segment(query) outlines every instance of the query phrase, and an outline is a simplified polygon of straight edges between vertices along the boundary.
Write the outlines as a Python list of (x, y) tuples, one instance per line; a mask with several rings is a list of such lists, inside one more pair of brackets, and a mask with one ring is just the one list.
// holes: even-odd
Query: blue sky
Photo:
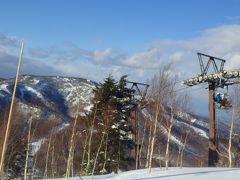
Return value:
[(123, 49), (127, 51), (135, 51), (142, 48), (145, 44), (158, 39), (188, 39), (197, 36), (201, 31), (224, 24), (239, 23), (239, 13), (240, 1), (236, 0), (194, 0), (123, 0), (119, 1), (113, 0), (88, 0), (84, 1), (76, 0), (68, 1), (59, 0), (23, 1), (9, 1), (1, 2), (0, 11), (1, 32), (26, 39), (28, 46), (39, 47), (45, 47), (49, 45), (58, 45), (65, 42), (71, 42), (83, 48), (90, 49), (110, 47)]
[(59, 0), (19, 1), (10, 0), (1, 2), (0, 7), (0, 77), (11, 77), (15, 75), (17, 59), (21, 40), (25, 45), (23, 66), (21, 72), (25, 74), (48, 75), (61, 75), (83, 77), (97, 81), (101, 81), (110, 74), (119, 77), (127, 73), (130, 80), (145, 81), (153, 76), (164, 63), (172, 62), (175, 66), (173, 71), (181, 80), (190, 77), (200, 72), (196, 52), (201, 52), (227, 59), (226, 69), (240, 69), (240, 0), (115, 0)]

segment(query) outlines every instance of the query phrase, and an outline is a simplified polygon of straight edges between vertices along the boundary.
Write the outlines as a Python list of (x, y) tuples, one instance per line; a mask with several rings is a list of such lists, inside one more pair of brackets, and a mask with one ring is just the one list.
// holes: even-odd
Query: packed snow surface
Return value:
[[(93, 176), (93, 179), (100, 180), (159, 180), (212, 180), (239, 180), (240, 176), (240, 168), (169, 168), (169, 170), (157, 168), (153, 168), (150, 174), (148, 169), (136, 170), (124, 172), (122, 172), (118, 174), (113, 174), (105, 175)], [(79, 177), (76, 177), (72, 178), (67, 178), (70, 180), (81, 180), (81, 178)], [(92, 179), (91, 175), (90, 177), (82, 177), (83, 180), (88, 180)], [(62, 178), (60, 179), (55, 179), (58, 180), (63, 180), (66, 178)]]

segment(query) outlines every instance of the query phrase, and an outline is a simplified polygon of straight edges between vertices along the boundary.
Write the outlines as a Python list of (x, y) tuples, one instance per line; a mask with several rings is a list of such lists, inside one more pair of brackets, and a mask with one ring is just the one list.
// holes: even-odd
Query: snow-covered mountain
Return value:
[[(92, 81), (80, 78), (64, 77), (38, 76), (22, 75), (19, 79), (19, 81), (16, 92), (16, 99), (18, 110), (22, 110), (25, 114), (29, 114), (35, 118), (45, 118), (51, 116), (55, 116), (60, 118), (65, 121), (70, 117), (75, 116), (78, 100), (80, 104), (80, 109), (79, 113), (82, 115), (90, 110), (91, 106), (91, 99), (93, 96), (92, 91), (96, 83)], [(14, 85), (14, 79), (0, 79), (0, 109), (2, 110), (7, 107), (10, 103), (11, 98)]]
[[(37, 120), (45, 119), (53, 117), (53, 119), (59, 119), (55, 129), (59, 132), (69, 125), (69, 120), (75, 116), (78, 101), (80, 104), (79, 116), (83, 116), (92, 108), (91, 100), (94, 96), (92, 91), (96, 84), (95, 82), (85, 79), (80, 78), (64, 77), (42, 76), (22, 75), (20, 78), (16, 93), (16, 106), (17, 110), (24, 114), (26, 123), (31, 118)], [(202, 117), (185, 112), (178, 112), (175, 116), (175, 121), (170, 139), (171, 153), (170, 155), (172, 160), (169, 164), (175, 166), (177, 160), (179, 149), (184, 146), (185, 137), (188, 134), (187, 142), (184, 151), (184, 166), (200, 166), (206, 163), (208, 148), (208, 123), (207, 118)], [(9, 106), (15, 79), (0, 79), (0, 110), (2, 111)], [(158, 131), (161, 137), (157, 138), (156, 146), (154, 154), (154, 160), (156, 164), (160, 161), (164, 162), (164, 151), (166, 146), (167, 130), (163, 124), (158, 124)], [(140, 115), (140, 137), (142, 136), (144, 121), (147, 118), (150, 123), (153, 116), (147, 108), (141, 110)], [(33, 154), (38, 151), (40, 147), (46, 140), (49, 136), (41, 134), (34, 139), (32, 144)], [(219, 124), (218, 130), (223, 137), (227, 132), (227, 126)], [(169, 116), (169, 111), (166, 107), (166, 116)], [(148, 140), (149, 134), (146, 133), (145, 139)], [(161, 154), (157, 152), (161, 150)]]

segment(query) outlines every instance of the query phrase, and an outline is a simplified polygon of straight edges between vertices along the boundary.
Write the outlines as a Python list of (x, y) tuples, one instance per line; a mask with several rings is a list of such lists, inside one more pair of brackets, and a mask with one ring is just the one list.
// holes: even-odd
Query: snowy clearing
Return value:
[[(120, 173), (118, 174), (112, 174), (106, 175), (94, 176), (93, 175), (93, 179), (100, 180), (158, 180), (156, 179), (165, 180), (217, 180), (239, 180), (240, 174), (240, 168), (169, 168), (169, 170), (165, 170), (164, 168), (160, 169), (161, 168), (152, 168), (152, 171), (150, 175), (147, 169), (129, 171)], [(70, 180), (81, 180), (81, 178), (79, 177), (76, 177), (72, 178), (67, 178)], [(88, 180), (92, 179), (91, 175), (88, 177), (82, 177), (83, 180)], [(55, 179), (58, 180), (63, 180), (66, 178), (61, 178), (59, 179)]]
[(25, 85), (26, 90), (33, 93), (34, 94), (41, 99), (44, 99), (41, 93), (29, 86), (27, 86)]
[(7, 93), (11, 94), (11, 93), (8, 89), (7, 87), (9, 86), (6, 84), (1, 84), (0, 86), (0, 90), (2, 90), (6, 92)]

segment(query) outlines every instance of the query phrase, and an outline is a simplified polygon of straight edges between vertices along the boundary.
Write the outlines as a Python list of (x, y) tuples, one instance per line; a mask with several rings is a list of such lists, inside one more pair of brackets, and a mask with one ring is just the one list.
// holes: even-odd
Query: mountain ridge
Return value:
[[(85, 116), (90, 111), (92, 106), (93, 90), (97, 84), (96, 82), (82, 78), (59, 76), (41, 76), (21, 75), (19, 79), (19, 83), (17, 87), (16, 100), (16, 109), (24, 114), (23, 121), (28, 122), (30, 118), (35, 119), (43, 124), (45, 119), (57, 119), (58, 122), (55, 125), (53, 120), (53, 127), (48, 129), (48, 131), (45, 130), (46, 134), (41, 134), (32, 140), (38, 147), (34, 149), (40, 149), (41, 145), (45, 142), (53, 128), (57, 132), (62, 131), (70, 125), (70, 121), (77, 113), (76, 107), (79, 99), (80, 105), (79, 116)], [(199, 158), (206, 163), (208, 144), (208, 123), (206, 118), (186, 112), (180, 112), (175, 115), (176, 120), (173, 127), (171, 138), (171, 143), (172, 159), (177, 160), (177, 155), (179, 148), (183, 146), (184, 142), (184, 136), (186, 136), (186, 132), (190, 132), (191, 136), (184, 150), (187, 156), (184, 164), (187, 166), (196, 166), (195, 158)], [(3, 109), (9, 106), (11, 97), (11, 93), (13, 88), (14, 78), (0, 80), (0, 108)], [(162, 137), (159, 138), (159, 144), (164, 150), (167, 135), (167, 131), (165, 127), (160, 124), (158, 126)], [(147, 109), (141, 111), (140, 128), (144, 123), (144, 113), (146, 113), (148, 117), (152, 116), (149, 110)], [(156, 161), (159, 159), (164, 159), (161, 154), (160, 156), (154, 155)], [(227, 127), (221, 127), (221, 131), (225, 132)], [(169, 111), (166, 106), (166, 115), (169, 116)], [(173, 165), (177, 162), (171, 161)]]

